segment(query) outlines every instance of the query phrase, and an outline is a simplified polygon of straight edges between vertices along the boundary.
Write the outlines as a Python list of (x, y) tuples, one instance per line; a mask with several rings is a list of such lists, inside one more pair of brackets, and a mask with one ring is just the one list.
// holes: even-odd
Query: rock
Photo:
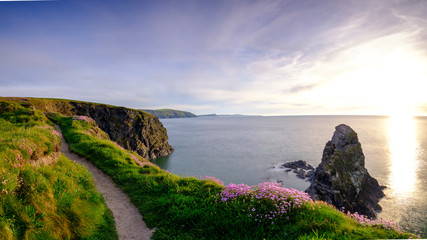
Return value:
[(157, 118), (141, 111), (120, 107), (115, 107), (106, 105), (85, 103), (76, 102), (72, 102), (78, 115), (88, 116), (94, 119), (100, 128), (107, 133), (108, 133), (111, 139), (123, 147), (136, 152), (143, 157), (149, 159), (154, 159), (160, 157), (166, 156), (174, 150), (168, 143), (168, 138), (166, 130)]
[(385, 195), (382, 190), (376, 179), (372, 178), (365, 167), (365, 158), (356, 132), (347, 125), (342, 124), (337, 126), (331, 141), (327, 142), (323, 152), (322, 161), (314, 172), (311, 185), (306, 191), (313, 200), (321, 200), (336, 206), (339, 210), (343, 207), (353, 213), (357, 212), (366, 216), (372, 219), (376, 219), (376, 211), (382, 210), (378, 202)]
[(310, 170), (312, 171), (308, 171), (306, 176), (307, 180), (307, 181), (312, 182), (314, 174), (314, 170)]
[(307, 172), (304, 170), (300, 168), (296, 169), (292, 172), (296, 173), (296, 176), (302, 179), (305, 179), (307, 175)]
[(301, 160), (296, 160), (298, 161), (288, 162), (285, 163), (281, 166), (285, 168), (297, 169), (299, 168), (307, 170), (312, 170), (315, 168), (309, 164), (305, 161)]
[[(301, 160), (296, 160), (298, 161), (288, 162), (284, 163), (281, 167), (281, 168), (285, 168), (285, 172), (287, 173), (291, 171), (293, 168), (293, 172), (296, 173), (297, 178), (306, 179), (307, 176), (312, 176), (314, 168), (314, 167), (309, 164), (305, 161)], [(310, 180), (311, 178), (307, 179)]]

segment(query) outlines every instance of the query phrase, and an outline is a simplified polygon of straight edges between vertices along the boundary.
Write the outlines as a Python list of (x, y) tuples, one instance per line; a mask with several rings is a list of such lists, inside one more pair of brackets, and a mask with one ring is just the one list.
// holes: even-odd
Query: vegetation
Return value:
[(165, 156), (171, 153), (173, 149), (168, 143), (168, 139), (167, 132), (160, 121), (154, 116), (138, 110), (95, 103), (75, 101), (71, 100), (48, 99), (34, 98), (0, 98), (4, 100), (17, 102), (22, 105), (26, 105), (30, 108), (36, 109), (46, 113), (58, 113), (69, 116), (81, 115), (91, 117), (111, 138), (122, 146), (137, 152), (141, 157), (153, 159), (159, 157)]
[(152, 239), (337, 239), (408, 238), (416, 236), (409, 233), (402, 232), (392, 223), (381, 221), (371, 221), (356, 214), (346, 214), (322, 202), (312, 202), (306, 194), (295, 190), (282, 188), (276, 184), (266, 183), (255, 186), (247, 186), (243, 184), (223, 186), (220, 180), (211, 177), (201, 180), (191, 177), (180, 177), (163, 170), (132, 152), (127, 151), (109, 140), (98, 138), (89, 132), (90, 120), (79, 120), (79, 118), (63, 117), (57, 114), (51, 118), (59, 124), (72, 150), (87, 158), (111, 177), (116, 184), (126, 193), (130, 196), (131, 200), (141, 212), (148, 227), (157, 229)]
[[(286, 189), (272, 183), (263, 183), (256, 186), (248, 186), (243, 184), (223, 186), (221, 181), (213, 177), (207, 177), (203, 180), (190, 177), (183, 178), (163, 170), (143, 158), (136, 153), (126, 150), (110, 140), (91, 118), (84, 116), (65, 117), (59, 114), (49, 114), (50, 118), (61, 126), (64, 135), (69, 143), (72, 150), (87, 158), (111, 177), (116, 184), (128, 194), (143, 216), (148, 226), (157, 229), (152, 239), (349, 239), (384, 238), (407, 238), (416, 236), (409, 233), (402, 232), (393, 223), (382, 221), (372, 221), (356, 214), (347, 214), (321, 202), (312, 202), (306, 194), (292, 189)], [(57, 155), (60, 142), (59, 133), (55, 131), (50, 121), (39, 110), (32, 110), (32, 106), (18, 100), (14, 102), (0, 101), (0, 239), (117, 239), (112, 214), (106, 207), (102, 198), (95, 190), (90, 174), (81, 166), (61, 155), (51, 164), (44, 164), (44, 158)]]
[[(60, 143), (60, 134), (56, 132), (50, 121), (39, 111), (21, 105), (15, 102), (0, 101), (0, 239), (118, 239), (111, 211), (107, 208), (102, 197), (96, 190), (91, 176), (85, 168), (62, 155), (58, 154)], [(54, 159), (48, 165), (44, 159)]]
[(151, 114), (161, 119), (164, 118), (188, 118), (197, 117), (196, 115), (190, 112), (183, 111), (170, 109), (163, 109), (153, 110), (141, 109), (141, 111)]

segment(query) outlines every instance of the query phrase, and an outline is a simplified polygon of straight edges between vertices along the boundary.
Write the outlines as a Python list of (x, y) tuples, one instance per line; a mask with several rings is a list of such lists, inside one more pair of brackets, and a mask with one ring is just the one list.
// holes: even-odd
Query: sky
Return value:
[(0, 96), (42, 97), (71, 99), (103, 103), (140, 109), (174, 108), (200, 114), (324, 115), (333, 114), (408, 115), (427, 115), (427, 0), (264, 0), (260, 1), (206, 0), (153, 1), (133, 0), (69, 0), (35, 1), (0, 1)]

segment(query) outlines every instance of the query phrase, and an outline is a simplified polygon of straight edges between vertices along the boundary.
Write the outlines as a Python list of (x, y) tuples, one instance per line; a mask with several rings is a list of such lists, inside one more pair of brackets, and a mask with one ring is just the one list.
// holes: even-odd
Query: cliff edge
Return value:
[(167, 132), (160, 121), (154, 116), (141, 111), (127, 108), (95, 103), (58, 99), (22, 98), (4, 98), (4, 99), (16, 101), (23, 105), (38, 109), (46, 113), (60, 113), (69, 116), (78, 115), (87, 116), (95, 120), (96, 124), (104, 131), (108, 134), (111, 140), (116, 142), (123, 147), (136, 152), (143, 157), (149, 159), (153, 159), (169, 155), (174, 149), (169, 145), (168, 140)]
[(376, 218), (376, 211), (382, 210), (378, 202), (381, 198), (385, 196), (376, 179), (372, 178), (365, 167), (365, 158), (356, 132), (347, 125), (342, 124), (337, 126), (331, 141), (327, 142), (323, 152), (322, 161), (316, 169), (310, 187), (305, 191), (310, 195), (313, 200), (321, 200), (331, 204), (340, 209), (342, 208), (353, 213), (357, 212), (373, 219)]

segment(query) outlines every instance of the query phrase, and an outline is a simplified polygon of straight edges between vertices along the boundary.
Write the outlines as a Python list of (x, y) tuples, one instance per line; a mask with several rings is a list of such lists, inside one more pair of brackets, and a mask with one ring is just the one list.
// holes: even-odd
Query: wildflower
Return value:
[(209, 176), (205, 176), (205, 179), (210, 180), (217, 183), (221, 185), (224, 185), (222, 181), (214, 177)]
[[(247, 210), (251, 212), (256, 216), (257, 221), (265, 223), (272, 223), (276, 218), (285, 217), (288, 221), (289, 217), (287, 214), (303, 206), (307, 202), (312, 201), (306, 193), (303, 193), (294, 189), (289, 189), (281, 187), (278, 183), (262, 183), (255, 186), (248, 186), (244, 184), (230, 184), (224, 188), (222, 192), (218, 195), (222, 198), (222, 202), (229, 201), (235, 201), (239, 200), (244, 202), (250, 198), (250, 208)], [(264, 207), (258, 210), (257, 211), (256, 207), (259, 203)]]
[(62, 137), (62, 134), (57, 131), (52, 129), (51, 132), (55, 135), (59, 137)]

